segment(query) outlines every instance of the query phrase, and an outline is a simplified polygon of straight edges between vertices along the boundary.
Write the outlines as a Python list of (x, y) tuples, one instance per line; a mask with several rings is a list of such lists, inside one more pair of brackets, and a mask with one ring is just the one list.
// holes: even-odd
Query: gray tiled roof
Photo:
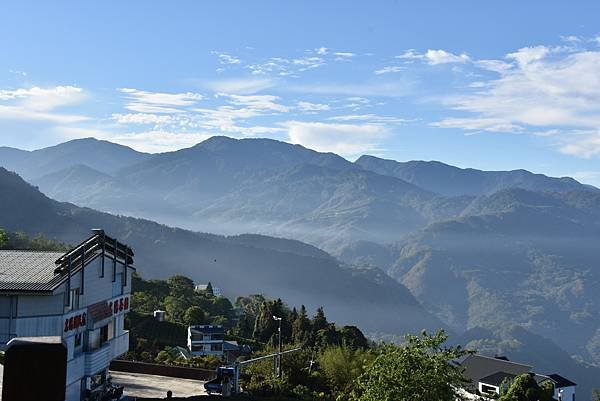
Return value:
[(24, 251), (20, 250), (0, 250), (0, 291), (51, 291), (55, 284), (61, 279), (61, 275), (55, 275), (54, 271), (57, 266), (55, 261), (64, 254), (59, 252)]
[(505, 379), (510, 380), (515, 379), (516, 375), (510, 373), (504, 372), (497, 372), (493, 374), (480, 379), (479, 382), (481, 383), (490, 385), (495, 386), (500, 386), (503, 382)]

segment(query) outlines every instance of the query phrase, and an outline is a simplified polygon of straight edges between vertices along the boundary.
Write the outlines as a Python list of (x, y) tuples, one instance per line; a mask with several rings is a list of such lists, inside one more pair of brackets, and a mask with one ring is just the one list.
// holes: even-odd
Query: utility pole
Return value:
[(279, 337), (279, 344), (277, 358), (277, 377), (281, 379), (282, 373), (281, 365), (282, 343), (282, 335), (281, 331), (282, 319), (281, 317), (273, 316), (273, 319), (279, 323), (278, 327)]

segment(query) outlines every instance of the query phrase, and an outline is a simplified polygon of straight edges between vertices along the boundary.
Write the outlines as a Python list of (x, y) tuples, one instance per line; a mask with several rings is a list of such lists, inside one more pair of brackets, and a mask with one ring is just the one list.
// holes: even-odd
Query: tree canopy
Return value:
[(421, 336), (407, 335), (405, 344), (401, 346), (391, 345), (386, 345), (382, 347), (370, 368), (358, 379), (358, 387), (352, 399), (359, 401), (396, 401), (400, 400), (421, 401), (454, 401), (464, 399), (459, 390), (465, 386), (466, 381), (458, 367), (451, 362), (469, 352), (457, 347), (444, 347), (447, 337), (444, 331), (439, 331), (431, 336), (424, 331)]

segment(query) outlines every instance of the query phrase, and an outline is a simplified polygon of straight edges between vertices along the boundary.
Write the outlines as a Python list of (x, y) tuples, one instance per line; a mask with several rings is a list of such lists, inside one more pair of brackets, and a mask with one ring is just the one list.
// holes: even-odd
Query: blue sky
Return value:
[(556, 176), (571, 175), (586, 183), (600, 184), (600, 3), (591, 1), (368, 1), (203, 1), (3, 2), (0, 18), (0, 145), (34, 149), (79, 137), (92, 136), (121, 143), (142, 151), (157, 152), (188, 147), (212, 135), (273, 138), (297, 143), (322, 151), (333, 151), (351, 159), (365, 153), (401, 160), (439, 160), (459, 166), (486, 169), (524, 169)]

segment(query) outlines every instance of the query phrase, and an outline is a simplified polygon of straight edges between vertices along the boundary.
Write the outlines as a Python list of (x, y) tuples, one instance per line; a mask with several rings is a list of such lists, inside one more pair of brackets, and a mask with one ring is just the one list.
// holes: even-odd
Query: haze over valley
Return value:
[[(435, 161), (396, 162), (365, 155), (352, 162), (332, 153), (320, 153), (300, 146), (272, 140), (213, 137), (190, 148), (159, 154), (140, 153), (124, 146), (88, 138), (30, 152), (0, 147), (0, 159), (5, 168), (16, 172), (47, 196), (7, 171), (2, 172), (2, 220), (4, 228), (42, 234), (68, 242), (81, 238), (92, 225), (101, 225), (132, 245), (140, 255), (139, 272), (149, 278), (162, 278), (181, 272), (197, 280), (227, 283), (223, 289), (228, 296), (259, 292), (295, 303), (310, 301), (310, 309), (323, 304), (337, 321), (358, 325), (379, 338), (399, 338), (403, 332), (444, 326), (458, 339), (463, 337), (492, 351), (520, 355), (542, 338), (556, 350), (542, 363), (552, 367), (564, 364), (567, 357), (584, 380), (594, 372), (584, 364), (600, 364), (600, 281), (598, 241), (600, 237), (600, 190), (567, 177), (553, 178), (523, 170), (490, 172), (458, 168)], [(167, 228), (179, 226), (192, 231)]]

